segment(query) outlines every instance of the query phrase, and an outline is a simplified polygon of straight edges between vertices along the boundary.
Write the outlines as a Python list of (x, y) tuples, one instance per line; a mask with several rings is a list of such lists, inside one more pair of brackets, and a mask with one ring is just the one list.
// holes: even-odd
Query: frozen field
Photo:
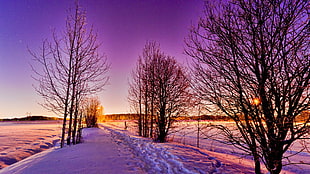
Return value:
[(42, 151), (54, 146), (58, 142), (61, 128), (61, 121), (20, 121), (18, 122), (0, 122), (0, 169), (12, 164), (34, 154)]

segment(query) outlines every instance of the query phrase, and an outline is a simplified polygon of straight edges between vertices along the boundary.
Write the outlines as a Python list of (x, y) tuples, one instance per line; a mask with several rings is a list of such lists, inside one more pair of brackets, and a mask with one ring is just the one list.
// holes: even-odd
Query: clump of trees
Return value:
[(189, 103), (190, 97), (189, 86), (190, 88), (190, 82), (186, 71), (182, 66), (178, 64), (174, 58), (160, 51), (159, 45), (155, 42), (147, 42), (143, 50), (142, 54), (139, 58), (135, 69), (132, 74), (132, 81), (130, 82), (129, 97), (129, 101), (131, 105), (137, 112), (139, 116), (138, 119), (138, 132), (140, 136), (149, 137), (153, 137), (156, 141), (165, 142), (173, 123), (176, 117), (180, 116), (180, 114), (185, 113), (185, 110)]
[(98, 98), (93, 97), (91, 98), (86, 98), (83, 102), (83, 112), (86, 125), (88, 128), (93, 127), (98, 127), (97, 121), (98, 123), (98, 117), (99, 117), (101, 113), (100, 112), (101, 108), (100, 102)]
[(310, 88), (309, 83), (310, 77), (309, 38), (309, 1), (303, 0), (299, 1), (283, 0), (274, 1), (264, 0), (259, 1), (243, 0), (232, 0), (230, 1), (206, 2), (204, 15), (199, 21), (197, 26), (192, 29), (189, 37), (186, 42), (187, 46), (186, 53), (193, 58), (193, 85), (196, 93), (205, 102), (208, 109), (228, 116), (234, 120), (237, 130), (219, 125), (215, 126), (222, 130), (227, 142), (241, 149), (247, 154), (253, 156), (255, 163), (255, 173), (261, 173), (261, 161), (271, 174), (280, 173), (283, 165), (283, 159), (289, 158), (284, 154), (296, 140), (302, 141), (301, 139), (308, 138), (310, 130), (309, 124), (310, 118), (295, 120), (304, 111), (309, 111), (310, 95)]
[(46, 40), (43, 42), (39, 53), (37, 53), (30, 51), (35, 61), (33, 64), (33, 70), (35, 74), (34, 79), (39, 83), (35, 88), (36, 92), (43, 97), (44, 101), (41, 105), (54, 113), (63, 115), (63, 122), (61, 142), (61, 147), (63, 147), (65, 139), (66, 129), (68, 126), (67, 139), (67, 143), (76, 143), (76, 135), (78, 127), (77, 127), (82, 118), (81, 103), (86, 96), (102, 91), (108, 80), (107, 72), (109, 68), (109, 65), (106, 58), (99, 53), (99, 45), (97, 42), (97, 34), (94, 33), (92, 27), (87, 27), (86, 22), (86, 12), (79, 7), (77, 2), (74, 9), (70, 9), (66, 21), (66, 26), (63, 34), (59, 36), (54, 32), (52, 40)]

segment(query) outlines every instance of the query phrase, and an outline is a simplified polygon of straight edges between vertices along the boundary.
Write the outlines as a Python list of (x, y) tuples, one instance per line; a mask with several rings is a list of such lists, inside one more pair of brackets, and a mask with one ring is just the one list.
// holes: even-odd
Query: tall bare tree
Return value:
[(185, 70), (177, 63), (175, 59), (161, 52), (159, 46), (156, 42), (148, 42), (144, 47), (142, 56), (139, 58), (136, 69), (133, 73), (133, 79), (130, 85), (129, 94), (129, 100), (134, 108), (136, 108), (140, 116), (138, 123), (139, 129), (139, 134), (147, 137), (151, 137), (155, 134), (154, 138), (160, 142), (166, 141), (166, 138), (176, 117), (185, 112), (185, 108), (187, 107), (190, 98), (189, 91), (190, 82)]
[(198, 26), (193, 28), (187, 41), (186, 53), (194, 59), (193, 73), (195, 77), (193, 83), (194, 89), (205, 102), (215, 111), (225, 114), (235, 121), (238, 133), (228, 127), (219, 126), (223, 131), (230, 144), (234, 145), (253, 157), (255, 162), (255, 173), (261, 173), (260, 162), (263, 162), (270, 173), (280, 173), (283, 165), (283, 159), (287, 158), (284, 154), (297, 139), (309, 138), (309, 117), (301, 122), (297, 122), (296, 117), (304, 111), (309, 111), (310, 95), (309, 81), (310, 77), (309, 38), (309, 1), (280, 0), (276, 1), (262, 0), (229, 0), (231, 1), (206, 2), (204, 16), (198, 21)]
[(176, 118), (182, 114), (186, 114), (186, 110), (190, 103), (191, 96), (190, 93), (190, 82), (189, 78), (186, 73), (185, 69), (179, 65), (173, 57), (167, 56), (163, 56), (157, 58), (152, 61), (155, 66), (154, 70), (155, 94), (155, 98), (154, 109), (156, 113), (155, 121), (156, 127), (156, 139), (160, 142), (165, 142), (171, 128)]
[(97, 36), (93, 31), (93, 27), (86, 27), (86, 13), (76, 2), (74, 10), (69, 10), (69, 14), (66, 21), (66, 27), (64, 33), (58, 38), (54, 31), (53, 38), (51, 41), (46, 40), (43, 42), (40, 54), (30, 51), (34, 58), (36, 64), (42, 68), (38, 69), (33, 66), (33, 69), (35, 73), (35, 78), (38, 83), (38, 85), (34, 87), (38, 94), (44, 98), (44, 103), (41, 104), (49, 110), (54, 112), (57, 114), (63, 114), (64, 119), (63, 123), (61, 143), (61, 147), (63, 147), (65, 138), (65, 132), (67, 125), (67, 120), (69, 115), (68, 143), (71, 143), (72, 130), (74, 136), (76, 129), (76, 121), (79, 113), (80, 103), (85, 96), (100, 92), (107, 83), (108, 79), (106, 74), (109, 68), (106, 58), (99, 54), (99, 45), (97, 42)]

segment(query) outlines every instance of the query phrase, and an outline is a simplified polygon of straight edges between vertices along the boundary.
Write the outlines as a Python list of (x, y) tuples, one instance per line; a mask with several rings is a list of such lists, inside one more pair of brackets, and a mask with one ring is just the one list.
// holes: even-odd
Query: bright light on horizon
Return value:
[(256, 106), (260, 104), (261, 102), (262, 101), (258, 98), (253, 98), (252, 101), (251, 105), (252, 103), (252, 105), (256, 105)]

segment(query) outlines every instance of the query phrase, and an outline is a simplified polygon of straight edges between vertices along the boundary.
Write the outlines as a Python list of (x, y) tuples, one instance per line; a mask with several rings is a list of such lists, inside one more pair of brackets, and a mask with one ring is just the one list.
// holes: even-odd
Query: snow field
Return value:
[[(214, 124), (224, 125), (231, 128), (235, 127), (233, 122), (222, 122), (200, 122), (201, 133), (200, 136), (200, 148), (219, 153), (230, 155), (232, 160), (234, 159), (239, 161), (239, 163), (246, 165), (250, 162), (247, 160), (252, 160), (251, 156), (240, 155), (243, 153), (240, 149), (238, 149), (233, 146), (224, 144), (219, 141), (213, 139), (223, 138), (218, 131), (214, 130), (209, 130), (204, 126), (211, 123)], [(303, 164), (285, 165), (290, 162), (293, 163), (310, 163), (310, 139), (308, 139), (303, 143), (300, 141), (296, 141), (284, 155), (286, 156), (290, 156), (290, 161), (283, 159), (283, 165), (282, 174), (294, 173), (299, 174), (310, 173), (310, 165)], [(197, 121), (182, 121), (176, 123), (177, 130), (170, 136), (174, 141), (193, 146), (196, 146), (197, 138)], [(308, 149), (308, 152), (306, 148), (304, 152), (299, 152), (305, 145)], [(297, 155), (292, 156), (290, 155), (294, 153)], [(261, 167), (264, 168), (264, 166), (262, 163)]]
[(0, 134), (0, 169), (10, 165), (14, 163), (30, 156), (37, 153), (45, 150), (56, 145), (59, 140), (60, 130), (60, 124), (56, 121), (32, 121), (30, 122), (25, 121), (21, 122), (0, 122), (1, 129)]

